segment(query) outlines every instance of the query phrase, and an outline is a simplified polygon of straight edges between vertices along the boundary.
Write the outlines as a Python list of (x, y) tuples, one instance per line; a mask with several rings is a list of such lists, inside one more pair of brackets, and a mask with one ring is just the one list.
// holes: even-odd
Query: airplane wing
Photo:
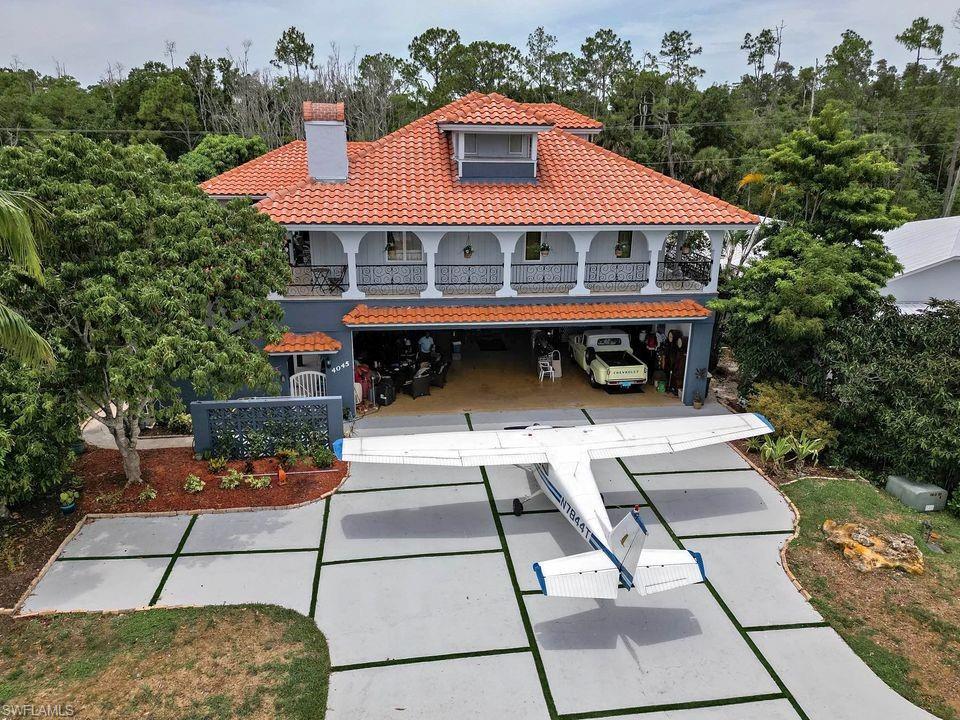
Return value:
[(743, 413), (614, 423), (560, 428), (531, 428), (515, 430), (475, 431), (347, 438), (334, 442), (334, 450), (339, 459), (357, 462), (471, 467), (475, 466), (546, 463), (549, 451), (578, 451), (596, 459), (676, 452), (707, 445), (765, 434), (773, 431), (772, 425), (760, 414)]

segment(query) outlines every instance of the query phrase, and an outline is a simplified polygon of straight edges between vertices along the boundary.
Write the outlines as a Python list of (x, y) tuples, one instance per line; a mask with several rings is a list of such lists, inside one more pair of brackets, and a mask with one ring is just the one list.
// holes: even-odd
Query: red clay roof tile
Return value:
[(560, 129), (595, 129), (599, 131), (603, 128), (603, 123), (595, 119), (566, 107), (557, 103), (522, 103), (523, 107), (546, 119)]
[(320, 353), (334, 353), (340, 350), (342, 346), (340, 342), (322, 332), (300, 333), (286, 332), (279, 343), (265, 346), (263, 351), (273, 354)]
[[(468, 225), (665, 225), (756, 224), (757, 216), (557, 128), (538, 135), (538, 182), (519, 184), (463, 183), (457, 179), (447, 136), (437, 126), (452, 116), (475, 119), (486, 114), (491, 118), (521, 113), (540, 125), (561, 119), (558, 109), (530, 109), (503, 96), (472, 93), (371, 143), (348, 143), (349, 177), (344, 183), (314, 183), (307, 179), (305, 143), (298, 140), (200, 185), (212, 195), (270, 195), (257, 206), (281, 224)], [(585, 117), (558, 105), (571, 116)]]
[(661, 301), (617, 303), (611, 302), (588, 302), (573, 304), (549, 304), (478, 306), (426, 305), (398, 307), (358, 305), (343, 317), (344, 324), (349, 327), (377, 325), (407, 325), (428, 326), (478, 323), (491, 324), (578, 321), (619, 321), (645, 319), (658, 320), (706, 318), (710, 311), (691, 299), (684, 299), (677, 301)]

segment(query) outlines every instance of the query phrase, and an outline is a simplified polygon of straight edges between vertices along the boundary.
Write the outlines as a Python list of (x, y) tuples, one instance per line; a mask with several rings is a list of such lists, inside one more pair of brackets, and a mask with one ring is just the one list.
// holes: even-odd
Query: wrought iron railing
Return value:
[(340, 296), (348, 287), (347, 265), (300, 265), (291, 267), (292, 279), (287, 291), (287, 296)]
[(396, 295), (410, 295), (419, 293), (426, 288), (427, 279), (426, 264), (399, 264), (358, 265), (357, 269), (359, 289), (367, 294)]
[(658, 265), (656, 278), (657, 284), (661, 289), (682, 290), (701, 290), (709, 284), (711, 275), (712, 263), (710, 259), (697, 259), (680, 261), (668, 260), (661, 260)]
[(437, 264), (435, 268), (436, 286), (440, 291), (451, 294), (487, 294), (495, 292), (502, 287), (503, 277), (503, 264)]
[(590, 290), (603, 292), (632, 291), (637, 292), (649, 282), (649, 262), (607, 262), (595, 263), (586, 263), (585, 272), (585, 286)]
[(549, 293), (566, 292), (576, 285), (577, 263), (531, 263), (511, 266), (511, 284), (519, 293)]

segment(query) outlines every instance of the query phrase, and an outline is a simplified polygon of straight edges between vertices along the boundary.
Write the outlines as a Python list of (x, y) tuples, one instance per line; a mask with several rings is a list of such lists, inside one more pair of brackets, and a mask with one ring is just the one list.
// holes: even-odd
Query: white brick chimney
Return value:
[(347, 180), (348, 170), (346, 128), (343, 103), (321, 103), (308, 101), (303, 103), (303, 114), (309, 176), (316, 181), (327, 182), (341, 182)]

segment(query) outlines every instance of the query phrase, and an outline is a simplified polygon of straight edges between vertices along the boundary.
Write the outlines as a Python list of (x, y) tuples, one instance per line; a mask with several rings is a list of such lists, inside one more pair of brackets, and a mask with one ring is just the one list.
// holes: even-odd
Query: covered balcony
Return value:
[(293, 278), (286, 297), (447, 297), (555, 295), (622, 295), (715, 292), (723, 230), (674, 230), (629, 229), (589, 230), (557, 228), (475, 231), (418, 228), (370, 231), (352, 229), (331, 231), (294, 230), (288, 233), (287, 249)]

